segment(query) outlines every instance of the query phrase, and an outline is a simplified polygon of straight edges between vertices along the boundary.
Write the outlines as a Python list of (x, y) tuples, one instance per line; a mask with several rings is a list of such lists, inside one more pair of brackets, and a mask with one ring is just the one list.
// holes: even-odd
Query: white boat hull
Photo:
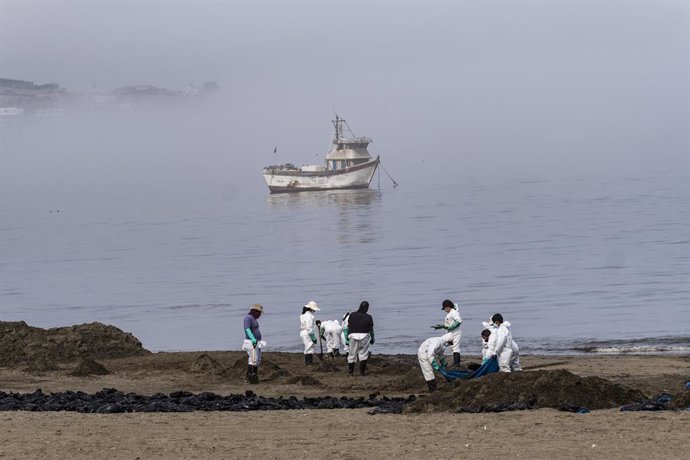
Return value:
[(350, 168), (332, 171), (301, 171), (265, 170), (263, 176), (271, 193), (285, 193), (305, 191), (313, 191), (367, 188), (369, 185), (379, 163), (379, 157), (373, 160)]

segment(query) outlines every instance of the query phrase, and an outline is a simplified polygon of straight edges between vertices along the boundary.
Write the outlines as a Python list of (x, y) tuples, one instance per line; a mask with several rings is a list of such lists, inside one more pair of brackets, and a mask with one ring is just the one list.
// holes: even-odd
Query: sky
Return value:
[[(320, 163), (329, 141), (334, 110), (347, 119), (355, 134), (373, 137), (372, 153), (381, 155), (385, 166), (403, 176), (522, 174), (553, 175), (592, 171), (644, 171), (650, 168), (689, 168), (690, 96), (690, 8), (685, 0), (612, 0), (326, 1), (0, 0), (0, 77), (28, 80), (38, 83), (55, 82), (70, 91), (111, 90), (125, 85), (148, 84), (174, 89), (211, 80), (219, 83), (224, 91), (208, 114), (196, 112), (147, 125), (149, 119), (125, 122), (121, 131), (146, 129), (152, 144), (132, 144), (129, 151), (145, 146), (148, 153), (136, 152), (128, 160), (154, 164), (165, 150), (174, 179), (189, 174), (191, 164), (207, 163), (210, 167), (198, 171), (198, 177), (222, 179), (218, 171), (241, 163), (248, 171), (273, 162), (273, 148), (279, 146), (279, 162)], [(85, 132), (100, 132), (84, 124), (69, 132), (70, 148), (99, 144)], [(38, 149), (37, 140), (4, 142), (4, 148)], [(166, 134), (169, 144), (156, 145), (155, 134)], [(200, 145), (194, 158), (185, 157), (191, 147)], [(182, 146), (178, 155), (169, 155), (171, 145)], [(105, 131), (115, 139), (110, 120)]]

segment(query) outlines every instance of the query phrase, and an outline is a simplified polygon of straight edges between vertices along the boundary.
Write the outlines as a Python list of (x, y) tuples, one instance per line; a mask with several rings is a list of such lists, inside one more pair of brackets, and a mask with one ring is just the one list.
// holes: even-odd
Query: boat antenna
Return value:
[(342, 128), (341, 125), (343, 121), (343, 120), (339, 118), (338, 114), (336, 112), (335, 116), (335, 120), (333, 122), (335, 129), (335, 143), (339, 142), (342, 133), (341, 132)]

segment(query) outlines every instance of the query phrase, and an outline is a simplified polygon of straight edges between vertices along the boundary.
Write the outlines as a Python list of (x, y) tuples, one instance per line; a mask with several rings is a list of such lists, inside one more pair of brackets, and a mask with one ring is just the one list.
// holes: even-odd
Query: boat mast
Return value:
[(342, 128), (341, 125), (342, 125), (342, 121), (336, 113), (336, 118), (333, 122), (335, 129), (335, 136), (334, 143), (337, 143), (336, 144), (340, 141)]

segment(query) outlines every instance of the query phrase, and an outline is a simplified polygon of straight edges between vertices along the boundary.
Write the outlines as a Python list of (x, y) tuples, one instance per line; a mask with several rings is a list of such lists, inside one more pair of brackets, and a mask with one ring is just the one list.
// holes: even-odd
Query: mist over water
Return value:
[[(319, 301), (321, 319), (337, 319), (364, 300), (369, 300), (378, 338), (373, 352), (413, 352), (443, 317), (440, 302), (447, 297), (461, 304), (464, 350), (478, 353), (481, 322), (497, 311), (506, 317), (523, 352), (690, 352), (690, 113), (687, 2), (669, 0), (645, 4), (608, 0), (569, 2), (433, 2), (428, 6), (396, 2), (352, 2), (337, 11), (322, 2), (194, 2), (0, 2), (0, 77), (57, 83), (76, 95), (145, 83), (178, 90), (191, 82), (217, 81), (222, 89), (212, 97), (169, 106), (152, 104), (96, 110), (65, 108), (64, 117), (0, 123), (0, 318), (45, 327), (100, 321), (134, 333), (151, 350), (240, 349), (242, 335), (240, 323), (250, 304), (264, 304), (261, 327), (270, 349), (300, 350), (298, 314), (307, 300)], [(263, 165), (323, 163), (335, 110), (346, 119), (356, 135), (374, 138), (370, 150), (401, 185), (395, 189), (382, 171), (369, 190), (270, 196), (260, 174)]]

